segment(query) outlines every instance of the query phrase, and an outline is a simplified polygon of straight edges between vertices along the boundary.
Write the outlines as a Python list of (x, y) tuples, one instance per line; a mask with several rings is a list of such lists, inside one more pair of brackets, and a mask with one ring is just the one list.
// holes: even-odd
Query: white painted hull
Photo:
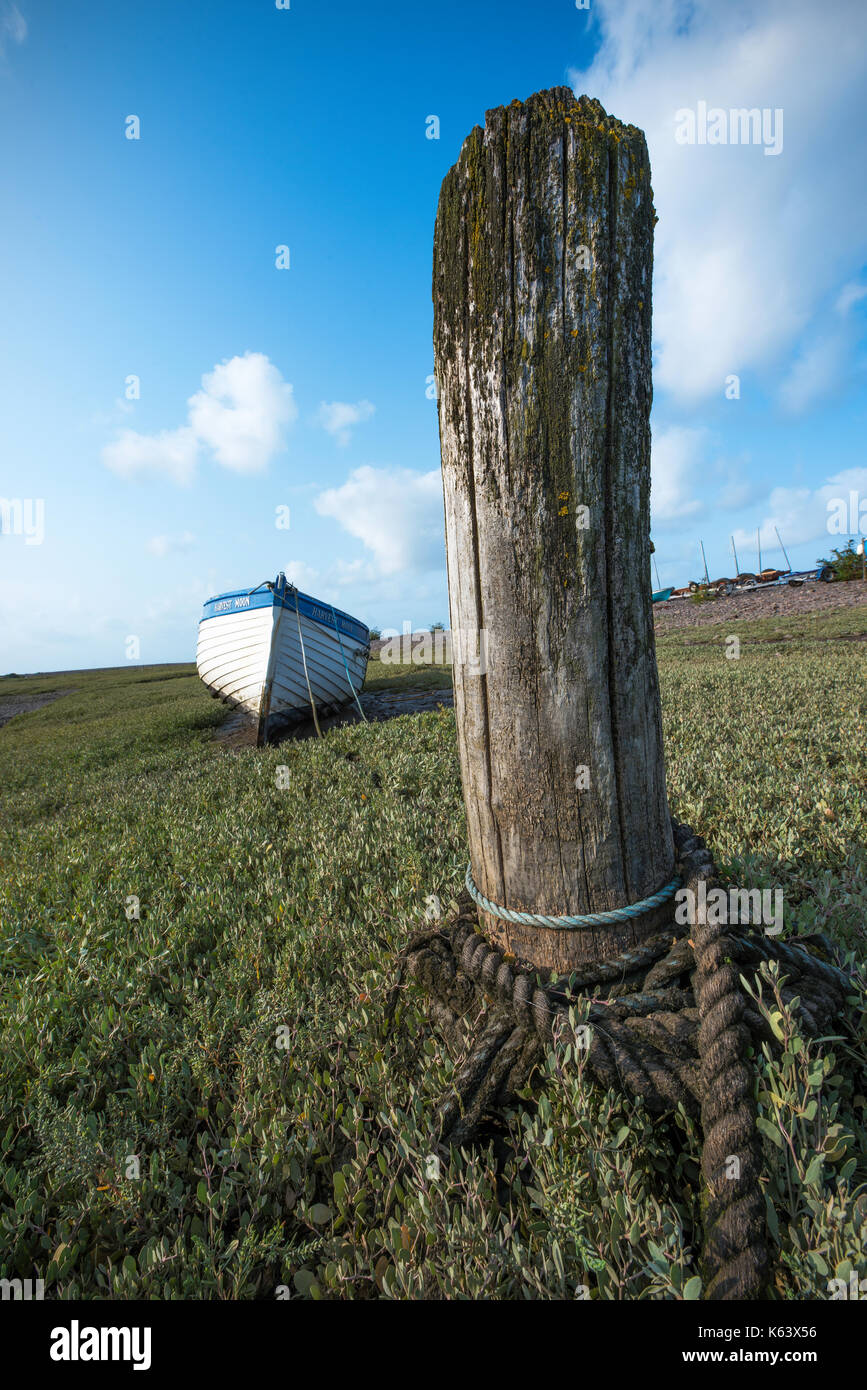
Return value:
[(361, 690), (366, 672), (369, 644), (346, 632), (340, 634), (290, 607), (278, 604), (203, 618), (199, 625), (197, 660), (198, 674), (212, 694), (236, 708), (245, 710), (259, 725), (260, 743), (281, 725), (311, 714), (311, 695), (318, 714), (330, 713), (342, 706)]
[(236, 707), (244, 709), (258, 718), (268, 667), (274, 616), (274, 609), (261, 608), (252, 611), (211, 618), (200, 622), (197, 649), (197, 667), (199, 676), (211, 692)]
[(276, 716), (308, 715), (311, 711), (307, 680), (318, 709), (332, 710), (342, 706), (362, 689), (367, 667), (368, 646), (342, 633), (339, 644), (335, 634), (302, 614), (300, 618), (302, 642), (299, 638), (297, 614), (284, 608), (275, 610), (275, 628), (272, 648), (274, 655), (269, 715)]

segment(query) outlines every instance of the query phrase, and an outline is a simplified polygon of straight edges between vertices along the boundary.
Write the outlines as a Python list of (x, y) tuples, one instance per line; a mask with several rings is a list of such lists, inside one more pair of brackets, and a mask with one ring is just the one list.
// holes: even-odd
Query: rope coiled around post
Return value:
[(524, 912), (505, 908), (494, 903), (479, 891), (472, 878), (472, 865), (468, 863), (465, 878), (465, 885), (476, 904), (486, 913), (516, 924), (535, 926), (558, 930), (573, 930), (629, 922), (641, 916), (672, 898), (682, 880), (677, 876), (654, 894), (634, 904), (621, 908), (594, 913), (569, 916), (552, 916)]
[[(449, 1045), (465, 1055), (438, 1110), (436, 1126), (440, 1142), (459, 1146), (472, 1142), (485, 1115), (512, 1102), (529, 1083), (576, 1001), (585, 998), (589, 1038), (583, 1058), (591, 1079), (606, 1088), (620, 1088), (640, 1097), (658, 1114), (680, 1106), (701, 1121), (704, 1228), (702, 1267), (705, 1298), (726, 1300), (760, 1297), (767, 1277), (768, 1255), (752, 1075), (746, 1054), (754, 1036), (769, 1037), (766, 1022), (748, 1005), (740, 986), (740, 968), (776, 958), (784, 963), (808, 1033), (820, 1034), (843, 1009), (849, 981), (844, 971), (818, 960), (801, 947), (709, 924), (700, 907), (681, 934), (670, 925), (612, 959), (584, 967), (567, 977), (543, 983), (538, 972), (509, 958), (478, 932), (474, 903), (489, 910), (473, 893), (447, 923), (436, 923), (415, 934), (404, 948), (388, 1008), (389, 1027), (406, 972), (429, 994), (433, 1019)], [(698, 902), (701, 879), (708, 890), (716, 883), (713, 860), (703, 841), (678, 822), (672, 822), (678, 878)], [(467, 1026), (481, 999), (485, 1006), (478, 1033), (467, 1042)], [(604, 1000), (587, 995), (602, 985), (610, 991)]]

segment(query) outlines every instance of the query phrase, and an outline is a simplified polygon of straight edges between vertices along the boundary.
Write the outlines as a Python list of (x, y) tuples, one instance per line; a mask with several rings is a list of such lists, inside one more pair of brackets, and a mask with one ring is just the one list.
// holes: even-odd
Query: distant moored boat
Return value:
[(369, 653), (370, 635), (366, 625), (330, 604), (302, 593), (280, 573), (275, 582), (265, 582), (250, 590), (236, 590), (217, 595), (205, 603), (198, 631), (197, 664), (198, 674), (214, 696), (249, 713), (258, 723), (257, 742), (262, 745), (279, 726), (307, 716), (330, 713), (358, 695), (364, 681)]
[(673, 587), (659, 590), (652, 593), (652, 602), (656, 603), (657, 602), (667, 601), (671, 596), (673, 592)]

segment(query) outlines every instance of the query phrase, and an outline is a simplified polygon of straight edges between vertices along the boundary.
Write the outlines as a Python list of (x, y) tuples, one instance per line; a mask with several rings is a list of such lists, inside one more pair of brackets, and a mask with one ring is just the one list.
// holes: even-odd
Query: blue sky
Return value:
[[(308, 590), (383, 628), (447, 621), (436, 405), (431, 397), (431, 246), (439, 184), (485, 109), (560, 83), (589, 93), (648, 133), (658, 221), (654, 294), (653, 533), (662, 583), (698, 576), (700, 537), (713, 574), (732, 572), (727, 538), (734, 532), (743, 569), (755, 564), (748, 539), (760, 525), (767, 561), (776, 562), (775, 524), (797, 568), (843, 542), (827, 533), (828, 501), (856, 494), (849, 529), (867, 528), (865, 328), (867, 321), (867, 205), (863, 135), (867, 87), (867, 13), (860, 1), (696, 4), (550, 0), (421, 6), (260, 0), (151, 0), (144, 6), (0, 0), (0, 109), (3, 209), (0, 225), (0, 497), (23, 502), (21, 526), (11, 512), (0, 542), (0, 672), (123, 664), (133, 634), (143, 662), (193, 659), (199, 608), (208, 594), (270, 578), (281, 568)], [(783, 147), (679, 143), (676, 113), (699, 106), (782, 110)], [(289, 246), (289, 269), (276, 269), (276, 247)], [(126, 138), (128, 117), (140, 118), (140, 139)], [(439, 118), (439, 139), (427, 139), (430, 115)]]

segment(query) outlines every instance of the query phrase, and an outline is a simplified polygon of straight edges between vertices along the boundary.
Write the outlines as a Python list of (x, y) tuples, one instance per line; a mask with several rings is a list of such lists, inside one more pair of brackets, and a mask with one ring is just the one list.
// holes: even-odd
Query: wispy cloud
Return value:
[[(858, 534), (856, 507), (850, 507), (849, 500), (853, 493), (857, 499), (867, 498), (867, 468), (851, 468), (834, 475), (817, 489), (777, 487), (771, 492), (765, 505), (765, 514), (760, 527), (762, 548), (775, 549), (778, 545), (775, 528), (779, 530), (786, 547), (815, 541), (819, 549), (840, 544), (839, 536), (829, 531), (829, 503), (841, 503), (851, 515), (847, 533)], [(746, 550), (755, 544), (756, 532), (741, 529), (735, 532), (735, 545)]]
[(835, 306), (838, 312), (843, 315), (847, 315), (853, 306), (867, 297), (867, 285), (855, 282), (850, 282), (844, 286), (839, 295)]
[(175, 553), (190, 550), (195, 543), (195, 536), (188, 531), (175, 535), (158, 535), (151, 538), (146, 545), (149, 552), (159, 558), (163, 558), (170, 553)]
[(693, 496), (698, 479), (707, 433), (704, 429), (671, 426), (654, 433), (651, 455), (651, 512), (654, 526), (661, 523), (674, 522), (701, 510), (702, 503)]
[(124, 478), (144, 473), (163, 474), (179, 484), (190, 484), (195, 474), (199, 451), (199, 443), (193, 430), (187, 426), (172, 430), (166, 430), (154, 435), (144, 435), (132, 430), (122, 431), (117, 439), (103, 449), (102, 454), (104, 465)]
[(265, 354), (249, 352), (219, 364), (202, 378), (202, 388), (188, 400), (188, 423), (150, 436), (127, 429), (103, 449), (103, 461), (109, 469), (127, 477), (142, 473), (162, 473), (181, 485), (190, 483), (194, 477), (201, 449), (209, 450), (217, 464), (237, 473), (262, 473), (272, 457), (285, 447), (285, 431), (298, 415), (292, 387)]
[(28, 30), (26, 20), (15, 3), (5, 3), (0, 10), (0, 56), (5, 56), (6, 50), (9, 43), (22, 44), (26, 38)]
[(779, 389), (779, 401), (787, 411), (796, 414), (804, 412), (820, 400), (826, 398), (841, 386), (846, 377), (849, 354), (852, 346), (851, 335), (841, 330), (823, 335), (807, 345), (801, 350), (789, 369)]
[(857, 347), (861, 329), (857, 316), (852, 314), (852, 309), (867, 296), (867, 287), (857, 282), (848, 282), (839, 293), (832, 311), (817, 321), (815, 334), (801, 349), (791, 366), (779, 389), (779, 399), (784, 408), (792, 414), (802, 413), (818, 401), (843, 391), (857, 373)]
[[(814, 0), (692, 0), (688, 6), (676, 0), (594, 0), (602, 44), (589, 70), (569, 73), (574, 88), (598, 96), (615, 115), (640, 125), (647, 134), (657, 215), (654, 300), (655, 383), (685, 403), (723, 392), (727, 374), (776, 371), (798, 351), (818, 311), (861, 268), (867, 207), (867, 182), (854, 173), (867, 69), (867, 11), (862, 0), (837, 0), (818, 14)], [(786, 140), (778, 157), (765, 158), (762, 148), (748, 145), (679, 144), (675, 138), (677, 109), (694, 108), (703, 100), (709, 107), (784, 110)], [(833, 215), (839, 204), (845, 189), (845, 215)]]
[(336, 439), (339, 445), (346, 446), (350, 440), (352, 427), (372, 417), (375, 411), (374, 404), (364, 399), (354, 404), (342, 402), (321, 402), (317, 416), (317, 423)]
[(442, 483), (439, 469), (421, 474), (408, 469), (380, 469), (366, 466), (353, 471), (347, 481), (339, 487), (325, 490), (313, 502), (320, 515), (333, 517), (351, 535), (361, 540), (374, 557), (380, 576), (411, 570), (422, 571), (443, 567), (444, 559)]
[(292, 560), (285, 564), (284, 571), (289, 581), (302, 591), (309, 591), (316, 590), (317, 584), (321, 577), (319, 571), (302, 560)]
[(727, 481), (714, 500), (714, 505), (723, 510), (739, 510), (751, 504), (766, 494), (766, 484), (763, 488), (760, 480), (743, 475), (741, 462), (722, 460), (717, 464), (716, 472), (727, 476)]

